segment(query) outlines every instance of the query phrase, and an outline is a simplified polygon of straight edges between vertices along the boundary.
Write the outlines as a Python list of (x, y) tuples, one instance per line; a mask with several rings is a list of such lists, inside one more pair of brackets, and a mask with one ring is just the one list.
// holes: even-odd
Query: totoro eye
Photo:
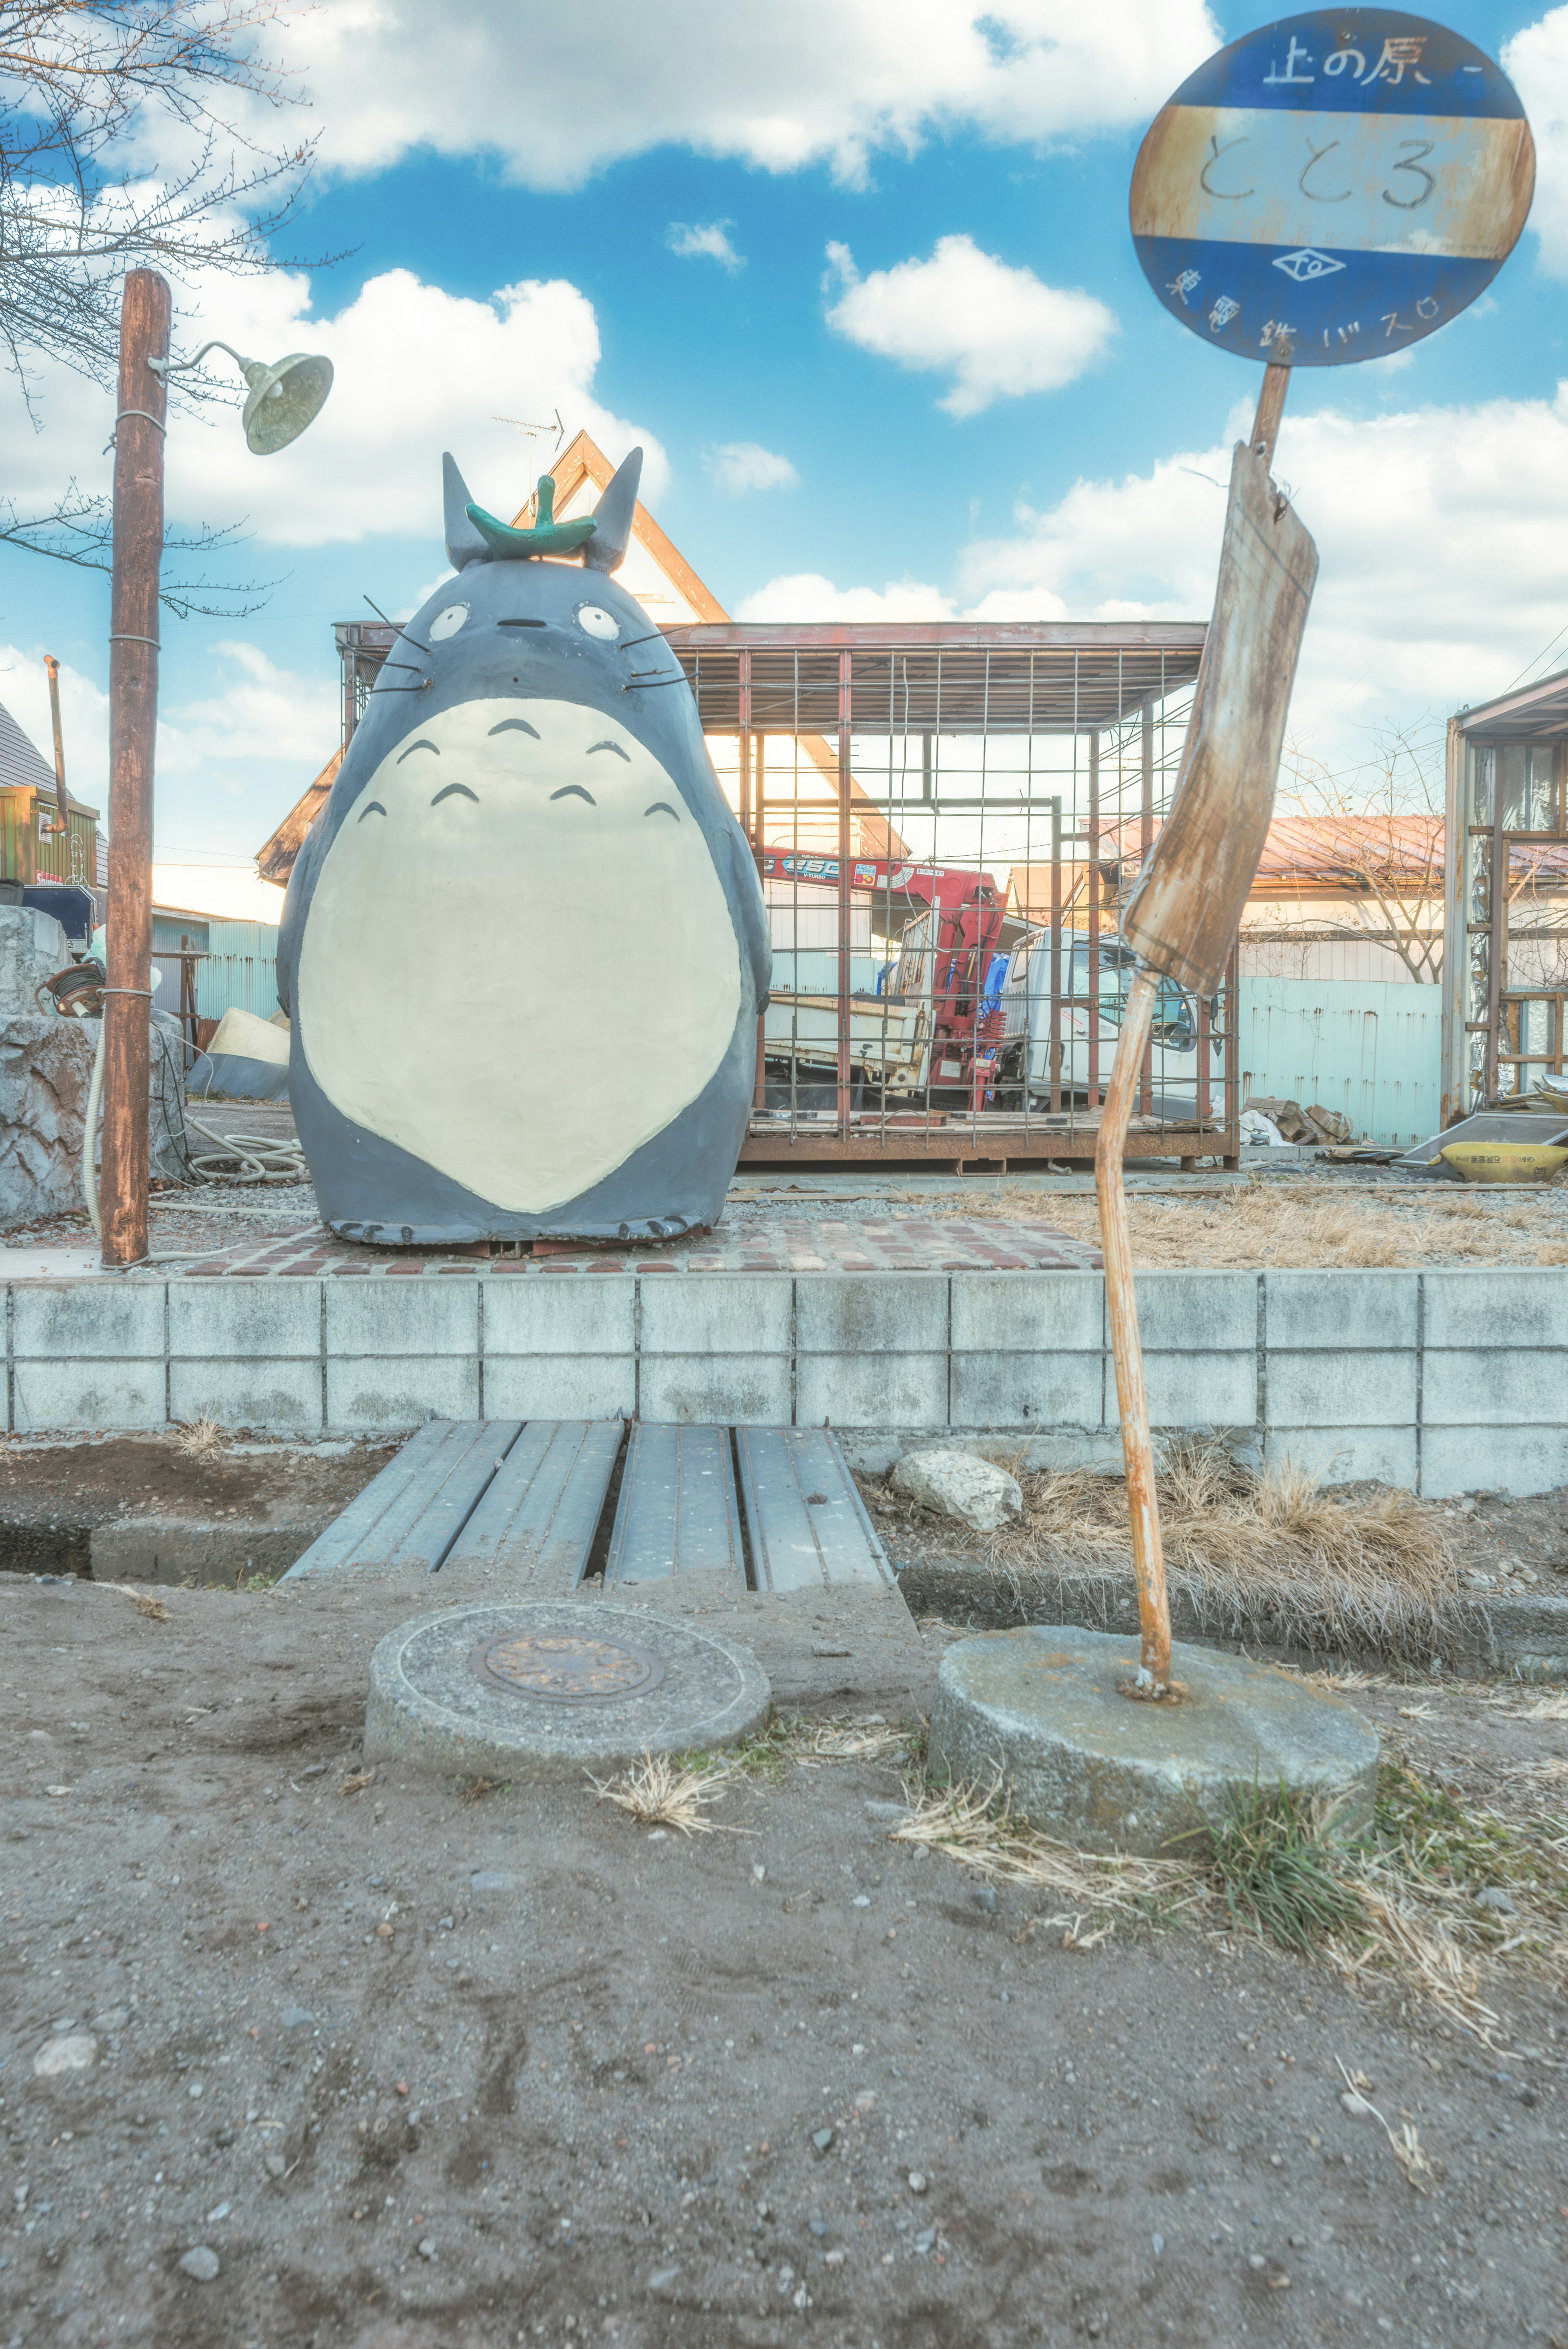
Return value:
[(430, 624), (428, 633), (431, 640), (439, 641), (450, 637), (461, 629), (469, 616), (469, 607), (467, 603), (458, 602), (444, 607)]
[(576, 615), (577, 621), (586, 633), (598, 639), (608, 641), (616, 639), (620, 633), (620, 623), (611, 613), (597, 605), (586, 605), (578, 608)]

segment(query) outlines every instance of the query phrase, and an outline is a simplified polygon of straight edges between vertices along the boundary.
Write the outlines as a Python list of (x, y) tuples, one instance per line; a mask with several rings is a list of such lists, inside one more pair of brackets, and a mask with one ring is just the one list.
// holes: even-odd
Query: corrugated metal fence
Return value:
[(1439, 1121), (1441, 988), (1432, 984), (1253, 978), (1239, 981), (1239, 1050), (1243, 1100), (1250, 1093), (1318, 1104), (1345, 1113), (1355, 1135), (1385, 1143), (1412, 1144), (1437, 1130)]
[(209, 918), (206, 958), (196, 965), (197, 1008), (201, 1017), (218, 1019), (229, 1008), (239, 1008), (269, 1020), (278, 1010), (275, 971), (278, 929), (274, 925)]

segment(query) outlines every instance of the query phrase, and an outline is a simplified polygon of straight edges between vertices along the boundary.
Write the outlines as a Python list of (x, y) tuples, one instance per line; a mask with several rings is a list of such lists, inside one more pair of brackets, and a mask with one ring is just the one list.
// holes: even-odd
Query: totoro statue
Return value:
[(620, 466), (591, 519), (555, 523), (552, 481), (541, 480), (534, 527), (511, 528), (473, 503), (449, 455), (445, 460), (447, 554), (455, 570), (402, 631), (374, 688), (324, 810), (294, 867), (280, 935), (277, 992), (291, 1020), (290, 1099), (323, 1217), (337, 1235), (386, 1246), (557, 1237), (656, 1239), (717, 1220), (746, 1130), (770, 967), (766, 913), (754, 861), (714, 774), (684, 672), (641, 606), (613, 582), (631, 533), (642, 451)]

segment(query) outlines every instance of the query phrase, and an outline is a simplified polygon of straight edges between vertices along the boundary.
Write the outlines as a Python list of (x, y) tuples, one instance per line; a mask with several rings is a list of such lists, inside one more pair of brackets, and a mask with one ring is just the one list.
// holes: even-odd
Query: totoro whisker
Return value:
[(511, 730), (518, 731), (527, 735), (537, 740), (541, 739), (537, 729), (524, 719), (518, 718), (508, 718), (489, 730), (490, 736), (493, 737)]
[(410, 745), (400, 754), (397, 763), (401, 764), (409, 756), (420, 750), (428, 750), (438, 757), (441, 755), (438, 745), (427, 738), (422, 738)]
[(597, 805), (593, 795), (583, 787), (575, 785), (562, 787), (550, 795), (552, 802), (569, 796), (577, 796), (584, 800), (591, 805)]
[(432, 807), (438, 805), (441, 802), (455, 794), (465, 796), (477, 804), (480, 796), (464, 783), (454, 781), (442, 789), (433, 798), (430, 803)]
[(607, 739), (590, 746), (586, 755), (592, 755), (600, 751), (611, 751), (619, 756), (627, 763), (631, 763), (630, 756), (624, 747), (611, 740)]
[(377, 801), (372, 801), (363, 810), (357, 821), (362, 823), (370, 813), (378, 813), (385, 817), (387, 812), (383, 804)]
[(676, 812), (668, 802), (658, 802), (651, 804), (645, 812), (645, 817), (659, 812), (665, 812), (678, 823), (680, 819)]

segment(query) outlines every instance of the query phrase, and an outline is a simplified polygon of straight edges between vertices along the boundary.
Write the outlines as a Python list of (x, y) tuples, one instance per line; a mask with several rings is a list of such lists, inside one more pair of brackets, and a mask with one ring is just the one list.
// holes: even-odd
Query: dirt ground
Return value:
[[(167, 1620), (90, 1583), (0, 1585), (5, 1796), (0, 2099), (12, 2192), (0, 2232), (0, 2343), (382, 2349), (830, 2344), (855, 2349), (997, 2349), (1070, 2343), (1511, 2344), (1568, 2341), (1563, 1983), (1499, 1973), (1488, 1992), (1504, 2020), (1491, 2049), (1422, 2006), (1224, 1930), (1213, 1910), (1089, 1937), (1035, 1892), (988, 1891), (958, 1865), (888, 1840), (896, 1766), (799, 1764), (733, 1786), (707, 1837), (646, 1831), (583, 1787), (495, 1790), (476, 1800), (392, 1765), (355, 1787), (368, 1650), (407, 1602), (315, 1592), (164, 1591)], [(1476, 1802), (1562, 1763), (1568, 1722), (1524, 1719), (1453, 1684), (1357, 1696), (1398, 1746)], [(1394, 2129), (1409, 2123), (1436, 2171), (1414, 2191), (1378, 2123), (1344, 2109), (1342, 2062)], [(840, 1713), (876, 1712), (874, 1688), (844, 1687)]]

